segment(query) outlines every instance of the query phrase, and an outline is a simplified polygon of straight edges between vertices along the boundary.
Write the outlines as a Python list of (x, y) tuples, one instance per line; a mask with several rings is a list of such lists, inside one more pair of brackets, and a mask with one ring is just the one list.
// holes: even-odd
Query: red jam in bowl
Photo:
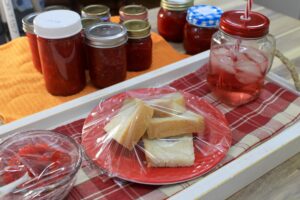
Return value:
[(20, 199), (30, 197), (40, 199), (60, 199), (67, 195), (74, 183), (76, 176), (75, 176), (81, 164), (81, 151), (79, 146), (72, 138), (50, 131), (29, 131), (15, 134), (4, 140), (0, 145), (0, 189), (6, 188), (5, 193), (5, 197), (8, 199)]

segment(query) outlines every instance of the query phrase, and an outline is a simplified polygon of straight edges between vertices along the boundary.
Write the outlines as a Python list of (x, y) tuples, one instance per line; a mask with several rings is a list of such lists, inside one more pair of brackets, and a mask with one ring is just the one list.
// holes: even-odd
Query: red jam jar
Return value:
[(128, 5), (120, 8), (119, 12), (120, 20), (121, 23), (125, 21), (130, 20), (136, 19), (148, 21), (148, 12), (147, 8), (141, 5)]
[(99, 4), (95, 4), (93, 5), (89, 5), (84, 7), (81, 11), (82, 18), (83, 17), (92, 17), (100, 19), (103, 22), (109, 22), (111, 16), (109, 7), (108, 7), (104, 5)]
[(89, 72), (91, 81), (95, 87), (100, 88), (104, 88), (115, 84), (125, 80), (126, 78), (127, 59), (126, 56), (126, 43), (128, 39), (127, 34), (126, 28), (120, 24), (112, 23), (99, 23), (89, 27), (85, 31), (85, 39), (87, 55), (89, 66)]
[(85, 65), (84, 58), (82, 34), (81, 35), (82, 28), (80, 16), (75, 12), (67, 10), (52, 10), (54, 11), (49, 11), (39, 14), (34, 20), (34, 29), (37, 36), (38, 45), (40, 58), (47, 91), (53, 95), (65, 96), (77, 93), (85, 87), (85, 75), (84, 71)]
[(141, 71), (150, 68), (152, 61), (152, 42), (150, 30), (151, 30), (151, 26), (150, 26), (149, 22), (142, 20), (128, 20), (123, 23), (123, 24), (127, 29), (128, 34), (128, 38), (129, 38), (126, 46), (127, 48), (127, 70), (130, 71)]
[(40, 72), (42, 73), (42, 71), (39, 54), (38, 50), (37, 39), (36, 35), (34, 32), (34, 27), (33, 22), (34, 18), (39, 14), (37, 13), (32, 13), (26, 16), (22, 19), (23, 29), (26, 34), (29, 44), (31, 52), (32, 58), (33, 63), (35, 68)]
[(187, 12), (187, 19), (186, 17), (187, 22), (184, 29), (184, 48), (187, 54), (193, 55), (210, 49), (211, 40), (212, 36), (218, 29), (220, 18), (223, 12), (220, 8), (214, 6), (206, 5), (195, 5), (197, 6), (190, 7)]
[(193, 6), (193, 0), (180, 1), (178, 0), (162, 0), (161, 3), (161, 7), (158, 13), (157, 19), (157, 23), (158, 33), (167, 40), (169, 41), (176, 42), (182, 42), (183, 40), (183, 33), (184, 27), (186, 23), (187, 9), (192, 6)]

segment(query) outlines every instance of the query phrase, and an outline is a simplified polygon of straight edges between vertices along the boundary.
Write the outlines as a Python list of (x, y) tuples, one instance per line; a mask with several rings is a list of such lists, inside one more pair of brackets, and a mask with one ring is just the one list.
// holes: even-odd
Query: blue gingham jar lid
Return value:
[(223, 12), (220, 8), (214, 6), (208, 5), (195, 5), (197, 6), (190, 7), (187, 12), (187, 20), (190, 24), (201, 27), (216, 27), (219, 25), (221, 14), (222, 16)]

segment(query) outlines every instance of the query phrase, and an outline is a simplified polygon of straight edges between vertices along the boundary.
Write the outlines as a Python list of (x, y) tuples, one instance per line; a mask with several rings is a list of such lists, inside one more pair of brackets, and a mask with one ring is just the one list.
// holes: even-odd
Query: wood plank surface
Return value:
[[(296, 200), (300, 200), (300, 153), (299, 153), (261, 177), (238, 192), (227, 199), (229, 200)], [(300, 69), (300, 21), (298, 20), (258, 5), (253, 5), (253, 10), (262, 13), (268, 17), (271, 21), (270, 32), (276, 39), (278, 49), (286, 56), (296, 64), (298, 72)], [(239, 0), (196, 0), (194, 4), (208, 4), (218, 6), (225, 11), (235, 9), (244, 9), (247, 1)], [(290, 75), (285, 66), (276, 58), (273, 63), (271, 71), (286, 79), (292, 84), (292, 80)], [(157, 24), (156, 24), (158, 8), (149, 10), (149, 20), (152, 26), (152, 31), (157, 31)], [(170, 43), (174, 48), (181, 52), (185, 52), (181, 43)]]

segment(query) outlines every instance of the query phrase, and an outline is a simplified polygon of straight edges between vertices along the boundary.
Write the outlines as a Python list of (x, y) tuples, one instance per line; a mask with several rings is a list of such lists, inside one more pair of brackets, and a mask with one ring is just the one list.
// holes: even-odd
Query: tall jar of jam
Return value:
[(167, 40), (169, 41), (176, 42), (182, 42), (183, 40), (183, 33), (184, 27), (186, 23), (187, 9), (192, 6), (193, 6), (193, 0), (187, 0), (183, 1), (179, 0), (161, 0), (161, 7), (158, 13), (157, 19), (157, 23), (158, 33)]
[(210, 49), (211, 40), (212, 36), (218, 29), (220, 18), (223, 12), (220, 8), (214, 6), (206, 5), (195, 5), (197, 6), (190, 7), (187, 12), (187, 19), (186, 17), (187, 22), (184, 29), (184, 48), (188, 54), (193, 55)]
[(128, 20), (137, 19), (148, 21), (148, 12), (147, 8), (141, 5), (128, 5), (120, 8), (119, 12), (120, 20), (121, 23)]
[(127, 65), (126, 50), (126, 43), (128, 39), (127, 34), (126, 28), (120, 24), (112, 23), (99, 23), (88, 27), (85, 31), (85, 39), (87, 55), (89, 66), (89, 72), (91, 81), (95, 87), (100, 88), (104, 88), (120, 82), (126, 80), (126, 69)]
[(75, 12), (67, 10), (52, 10), (54, 11), (49, 11), (39, 14), (34, 20), (34, 29), (37, 36), (37, 39), (41, 64), (47, 90), (53, 95), (65, 96), (74, 94), (82, 90), (85, 86), (84, 59), (82, 36), (81, 32), (82, 28), (80, 16)]
[(110, 20), (111, 14), (110, 16), (110, 11), (109, 7), (108, 7), (104, 5), (99, 4), (95, 4), (93, 5), (89, 5), (84, 7), (81, 11), (82, 18), (83, 17), (93, 17), (98, 18), (103, 22), (109, 22)]
[(40, 72), (42, 72), (42, 71), (39, 54), (38, 50), (37, 39), (36, 35), (34, 32), (34, 27), (33, 22), (34, 18), (39, 14), (37, 13), (32, 13), (26, 16), (22, 19), (23, 29), (26, 34), (29, 44), (31, 52), (32, 58), (33, 63), (35, 68)]
[(128, 20), (123, 23), (123, 24), (127, 29), (128, 34), (127, 51), (127, 70), (130, 71), (141, 71), (150, 68), (152, 61), (152, 43), (151, 34), (150, 32), (151, 28), (149, 22), (142, 20)]
[(275, 40), (273, 36), (269, 34), (269, 26), (270, 22), (268, 18), (262, 14), (253, 11), (249, 13), (249, 18), (245, 18), (244, 11), (241, 10), (225, 11), (220, 20), (219, 31), (213, 35), (209, 60), (209, 65), (207, 79), (208, 84), (213, 93), (218, 99), (226, 104), (233, 106), (238, 106), (249, 102), (256, 99), (264, 85), (265, 77), (271, 66), (273, 61), (275, 46)]

